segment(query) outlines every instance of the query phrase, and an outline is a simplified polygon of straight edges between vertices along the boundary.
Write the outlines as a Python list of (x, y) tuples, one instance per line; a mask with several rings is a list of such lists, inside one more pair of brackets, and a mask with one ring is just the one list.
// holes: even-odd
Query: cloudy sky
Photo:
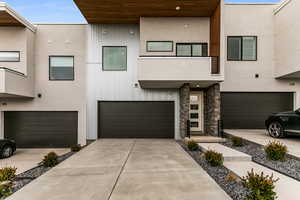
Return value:
[[(35, 23), (41, 22), (46, 23), (53, 22), (60, 23), (58, 22), (71, 23), (81, 23), (85, 22), (85, 20), (76, 6), (73, 2), (73, 0), (0, 0), (0, 1), (4, 1), (7, 3), (28, 20)], [(277, 2), (281, 0), (225, 0), (228, 2)]]

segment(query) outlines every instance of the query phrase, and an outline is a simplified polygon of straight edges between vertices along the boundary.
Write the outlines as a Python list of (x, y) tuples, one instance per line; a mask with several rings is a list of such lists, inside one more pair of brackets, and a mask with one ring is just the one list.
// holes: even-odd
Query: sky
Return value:
[[(86, 21), (72, 0), (0, 0), (0, 2), (3, 1), (7, 3), (19, 13), (28, 20), (33, 23), (86, 23)], [(281, 0), (224, 0), (227, 2), (248, 2), (246, 3), (255, 2), (264, 2), (262, 3), (271, 2), (278, 2)]]

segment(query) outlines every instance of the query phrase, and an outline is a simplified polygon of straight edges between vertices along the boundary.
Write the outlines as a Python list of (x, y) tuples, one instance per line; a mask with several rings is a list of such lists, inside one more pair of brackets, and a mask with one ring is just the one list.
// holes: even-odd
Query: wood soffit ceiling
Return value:
[(8, 13), (5, 11), (0, 11), (0, 25), (5, 26), (24, 26), (24, 25), (13, 17)]
[[(81, 12), (89, 23), (139, 23), (140, 17), (210, 17), (220, 2), (220, 0), (74, 0)], [(179, 6), (181, 10), (175, 10)]]

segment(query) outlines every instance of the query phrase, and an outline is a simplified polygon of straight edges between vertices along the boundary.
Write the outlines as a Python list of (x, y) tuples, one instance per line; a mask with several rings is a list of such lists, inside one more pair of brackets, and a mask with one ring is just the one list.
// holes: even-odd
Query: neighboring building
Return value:
[(74, 0), (89, 24), (32, 24), (20, 16), (4, 3), (0, 3), (0, 129), (1, 137), (15, 139), (20, 147), (65, 147), (76, 143), (85, 144), (87, 140), (93, 140), (99, 138), (174, 138), (179, 139), (185, 136), (189, 124), (193, 135), (202, 133), (217, 135), (220, 119), (224, 121), (224, 128), (263, 128), (266, 116), (272, 112), (290, 110), (300, 105), (299, 59), (300, 43), (297, 34), (300, 28), (300, 21), (297, 10), (300, 6), (296, 0), (287, 1), (281, 4), (226, 4), (219, 0), (200, 0), (183, 2), (169, 1), (162, 3), (158, 0), (154, 0), (152, 4), (146, 4), (140, 1), (114, 1)]

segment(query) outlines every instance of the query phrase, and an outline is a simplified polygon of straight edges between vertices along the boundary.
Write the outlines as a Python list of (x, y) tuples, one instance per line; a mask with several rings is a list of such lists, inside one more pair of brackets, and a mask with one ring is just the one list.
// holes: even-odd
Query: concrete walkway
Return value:
[(32, 182), (10, 197), (9, 200), (22, 200), (26, 199), (35, 200), (67, 200), (71, 199), (82, 200), (177, 200), (192, 200), (201, 198), (203, 200), (225, 200), (230, 199), (227, 195), (191, 157), (173, 140), (137, 140), (127, 139), (117, 140), (100, 140), (95, 142), (45, 174)]
[(272, 141), (276, 140), (281, 142), (287, 146), (289, 151), (288, 153), (295, 156), (300, 158), (300, 135), (298, 136), (289, 136), (286, 138), (277, 139), (273, 138), (268, 135), (266, 130), (240, 130), (242, 129), (236, 130), (231, 130), (225, 129), (224, 132), (233, 135), (238, 136), (250, 141), (263, 145), (265, 145)]

